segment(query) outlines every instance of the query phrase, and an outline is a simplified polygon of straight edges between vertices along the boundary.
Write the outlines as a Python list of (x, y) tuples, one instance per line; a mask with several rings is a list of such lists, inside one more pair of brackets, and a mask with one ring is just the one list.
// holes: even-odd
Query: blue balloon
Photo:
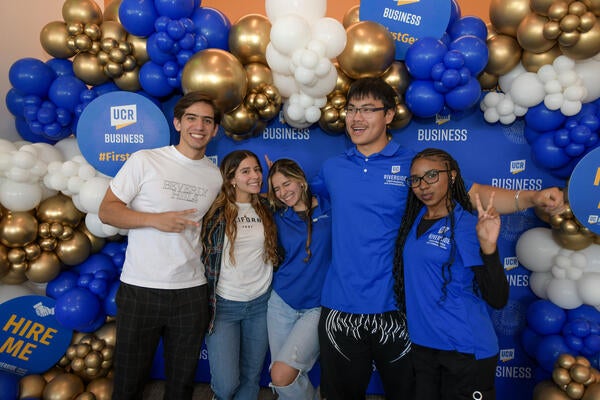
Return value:
[(521, 334), (521, 342), (523, 347), (525, 351), (530, 357), (535, 359), (538, 345), (542, 336), (538, 334), (533, 330), (529, 327), (525, 327)]
[(568, 130), (563, 128), (564, 129), (559, 129), (554, 132), (554, 138), (553, 140), (555, 145), (562, 148), (566, 147), (567, 145), (571, 143), (571, 140), (569, 136), (569, 132)]
[[(577, 157), (576, 159), (572, 159), (566, 164), (562, 167), (553, 169), (549, 169), (549, 173), (554, 176), (560, 179), (568, 179), (570, 176), (578, 161)], [(535, 158), (534, 161), (535, 163)]]
[(154, 4), (154, 0), (122, 0), (122, 1), (119, 7), (119, 19), (124, 28), (130, 33), (136, 36), (144, 37), (148, 36), (154, 32), (154, 22), (159, 16)]
[(530, 304), (527, 310), (526, 315), (528, 326), (534, 330), (537, 334), (546, 335), (557, 334), (561, 332), (566, 319), (566, 313), (564, 310), (548, 300), (536, 300)]
[(229, 34), (231, 27), (231, 22), (225, 14), (216, 9), (208, 7), (198, 7), (193, 13), (191, 18), (194, 23), (196, 28), (195, 33), (198, 35), (204, 36), (208, 42), (208, 47), (221, 49), (227, 51), (229, 50)]
[(97, 96), (100, 96), (107, 93), (120, 90), (118, 86), (112, 81), (111, 81), (95, 86), (93, 89)]
[(73, 64), (71, 60), (58, 58), (54, 58), (47, 61), (46, 60), (46, 64), (52, 68), (55, 72), (57, 76), (74, 75)]
[(80, 274), (90, 274), (95, 276), (98, 272), (103, 271), (109, 274), (110, 278), (112, 279), (116, 277), (116, 270), (115, 266), (112, 261), (111, 257), (104, 253), (100, 252), (91, 255), (84, 261), (76, 267)]
[(117, 291), (120, 285), (120, 281), (117, 280), (110, 285), (108, 292), (104, 300), (104, 310), (107, 315), (114, 317), (117, 313), (117, 307), (115, 299)]
[(75, 273), (71, 271), (63, 271), (55, 278), (47, 283), (46, 290), (46, 295), (51, 298), (56, 299), (68, 291), (76, 287), (79, 276)]
[(17, 400), (19, 397), (19, 382), (21, 377), (15, 374), (14, 374), (0, 370), (0, 398), (3, 400)]
[(567, 310), (567, 320), (572, 321), (579, 319), (583, 319), (588, 321), (592, 321), (600, 324), (600, 312), (595, 307), (588, 305), (583, 305), (578, 307), (574, 309)]
[(488, 63), (489, 53), (487, 46), (486, 41), (472, 35), (465, 35), (454, 40), (450, 43), (449, 50), (456, 50), (463, 54), (465, 65), (471, 72), (472, 76), (478, 76), (484, 69)]
[(541, 339), (536, 352), (536, 358), (540, 366), (547, 371), (552, 371), (554, 368), (554, 364), (559, 355), (565, 353), (570, 353), (570, 350), (560, 335), (550, 335)]
[(49, 88), (56, 76), (56, 74), (52, 68), (40, 60), (33, 58), (23, 58), (13, 63), (9, 70), (9, 80), (14, 88), (24, 95), (37, 95), (41, 97), (46, 97)]
[(451, 0), (451, 3), (450, 16), (448, 24), (446, 30), (447, 31), (450, 26), (457, 20), (461, 17), (462, 13), (461, 12), (460, 6), (457, 0)]
[(148, 61), (141, 66), (139, 73), (139, 81), (142, 88), (152, 96), (161, 97), (167, 96), (173, 92), (173, 88), (169, 84), (163, 71), (162, 66), (152, 61)]
[(456, 87), (445, 95), (445, 100), (448, 106), (454, 110), (461, 111), (469, 109), (477, 104), (481, 95), (481, 87), (479, 82), (476, 78), (471, 78), (466, 85)]
[(96, 277), (89, 283), (88, 288), (90, 291), (101, 299), (105, 298), (107, 294), (109, 285), (108, 286), (108, 281), (106, 279), (98, 278)]
[(584, 342), (582, 338), (576, 336), (571, 334), (567, 335), (563, 335), (564, 340), (566, 345), (572, 350), (575, 352), (577, 352), (581, 351), (584, 346)]
[(159, 15), (168, 17), (172, 19), (178, 19), (190, 16), (194, 9), (194, 0), (155, 0), (154, 3), (157, 11)]
[(424, 37), (411, 45), (407, 50), (405, 56), (405, 65), (408, 71), (413, 78), (422, 80), (430, 78), (432, 69), (437, 63), (441, 63), (448, 49), (442, 42), (434, 38), (428, 37)]
[(94, 322), (100, 309), (100, 303), (98, 298), (91, 292), (84, 288), (76, 287), (59, 296), (56, 300), (55, 309), (55, 316), (58, 322), (68, 328), (78, 330), (82, 327), (88, 326)]
[(596, 353), (600, 351), (600, 336), (598, 335), (588, 335), (584, 340), (584, 348), (587, 353), (591, 355)]
[(543, 168), (554, 169), (561, 168), (567, 165), (571, 159), (562, 148), (558, 147), (554, 144), (554, 132), (547, 132), (538, 137), (531, 145), (532, 147), (532, 160), (539, 166)]
[[(148, 39), (146, 43), (146, 51), (151, 61), (157, 64), (163, 65), (168, 61), (175, 59), (175, 55), (171, 53), (169, 46), (169, 51), (162, 50), (161, 46), (164, 46), (163, 39), (166, 37), (168, 40), (168, 35), (164, 34), (162, 36), (160, 32), (151, 35)], [(147, 61), (142, 67), (148, 63)]]
[(5, 97), (5, 103), (10, 113), (15, 116), (22, 117), (23, 115), (24, 100), (24, 96), (20, 92), (14, 88), (10, 88)]
[(530, 108), (528, 110), (524, 117), (526, 125), (538, 131), (543, 132), (559, 129), (566, 120), (566, 116), (559, 111), (561, 110), (549, 110), (542, 102), (537, 105)]
[(452, 23), (447, 31), (452, 39), (453, 40), (463, 36), (470, 35), (475, 36), (486, 42), (488, 34), (487, 27), (485, 23), (482, 19), (476, 16), (465, 16), (458, 19)]
[(433, 81), (425, 80), (415, 80), (409, 85), (405, 94), (405, 100), (408, 107), (415, 116), (425, 118), (433, 117), (443, 109), (444, 105), (444, 97), (434, 89)]
[(34, 133), (30, 127), (29, 123), (22, 117), (15, 117), (15, 127), (18, 133), (22, 139), (28, 141), (32, 143), (42, 142), (43, 143), (54, 144), (57, 142), (47, 138), (40, 134)]
[(106, 315), (102, 306), (100, 305), (97, 313), (94, 319), (89, 323), (80, 325), (73, 328), (75, 330), (79, 332), (88, 333), (96, 331), (102, 327), (106, 322)]
[(60, 76), (54, 80), (48, 91), (48, 96), (57, 106), (73, 112), (80, 101), (80, 94), (88, 88), (84, 82), (74, 75), (66, 75), (64, 76)]

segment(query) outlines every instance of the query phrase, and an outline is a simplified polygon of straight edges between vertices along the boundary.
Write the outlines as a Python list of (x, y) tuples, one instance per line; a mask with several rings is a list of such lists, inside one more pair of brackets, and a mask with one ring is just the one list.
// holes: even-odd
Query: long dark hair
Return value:
[[(246, 150), (236, 150), (226, 155), (220, 166), (221, 173), (223, 177), (223, 184), (220, 192), (204, 218), (208, 221), (215, 217), (219, 220), (225, 220), (225, 233), (230, 242), (229, 257), (235, 265), (234, 250), (235, 239), (237, 235), (237, 226), (236, 219), (238, 215), (238, 208), (236, 204), (236, 192), (235, 188), (231, 183), (241, 162), (247, 158), (254, 158), (260, 168), (260, 162), (257, 156), (253, 152)], [(263, 203), (259, 194), (251, 194), (251, 204), (262, 221), (264, 229), (264, 247), (265, 261), (271, 261), (275, 267), (278, 265), (277, 246), (277, 232), (272, 214), (267, 204)], [(211, 246), (212, 231), (219, 225), (215, 223), (211, 231), (202, 231), (202, 241), (205, 246)], [(218, 212), (221, 208), (223, 212)]]
[(270, 202), (275, 210), (282, 210), (288, 207), (278, 199), (274, 192), (272, 184), (272, 178), (275, 173), (281, 173), (284, 177), (298, 181), (304, 190), (302, 191), (300, 201), (306, 206), (306, 216), (305, 221), (307, 225), (307, 236), (305, 244), (305, 250), (307, 255), (303, 261), (308, 262), (312, 254), (310, 248), (312, 236), (312, 215), (313, 211), (312, 204), (312, 195), (309, 188), (304, 171), (295, 161), (288, 159), (279, 159), (270, 167), (268, 177), (268, 197)]
[[(473, 208), (457, 162), (450, 154), (443, 150), (434, 148), (428, 148), (415, 155), (411, 162), (411, 168), (417, 159), (426, 159), (443, 162), (448, 175), (448, 186), (446, 196), (446, 207), (449, 213), (447, 217), (450, 222), (450, 244), (451, 248), (448, 259), (442, 266), (442, 274), (444, 281), (440, 303), (444, 301), (447, 295), (447, 285), (452, 279), (451, 266), (454, 262), (456, 251), (455, 234), (455, 217), (453, 212), (456, 202), (469, 212), (473, 212)], [(410, 231), (424, 205), (414, 194), (413, 190), (409, 190), (406, 206), (396, 242), (394, 261), (394, 289), (398, 308), (405, 311), (403, 249)], [(456, 174), (453, 180), (452, 171)]]

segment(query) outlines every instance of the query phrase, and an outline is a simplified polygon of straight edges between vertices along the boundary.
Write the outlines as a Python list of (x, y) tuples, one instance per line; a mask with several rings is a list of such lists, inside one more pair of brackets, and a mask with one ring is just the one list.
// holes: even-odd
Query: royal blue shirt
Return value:
[(446, 285), (447, 296), (441, 304), (443, 282), (442, 265), (449, 259), (450, 243), (450, 222), (447, 217), (436, 221), (422, 236), (416, 237), (416, 227), (426, 211), (425, 206), (421, 211), (407, 238), (403, 252), (407, 318), (410, 337), (413, 343), (430, 348), (474, 354), (477, 359), (490, 357), (498, 353), (498, 341), (487, 308), (486, 302), (473, 291), (474, 272), (471, 267), (483, 267), (483, 262), (479, 252), (480, 248), (476, 232), (477, 217), (463, 209), (458, 203), (454, 209), (455, 219), (455, 233), (456, 253), (454, 262), (451, 267), (451, 281)]
[(307, 225), (293, 209), (289, 207), (275, 212), (275, 220), (278, 231), (278, 241), (285, 251), (285, 257), (283, 262), (279, 267), (273, 278), (273, 288), (277, 293), (288, 305), (297, 310), (313, 308), (320, 306), (324, 280), (331, 261), (331, 210), (329, 206), (329, 202), (325, 199), (318, 197), (318, 205), (314, 208), (312, 213), (311, 256), (307, 263), (303, 260), (307, 257), (306, 251)]
[(313, 192), (328, 195), (331, 201), (333, 249), (331, 266), (326, 277), (322, 297), (322, 306), (350, 313), (362, 313), (366, 314), (381, 313), (397, 309), (393, 291), (394, 282), (392, 273), (395, 242), (405, 207), (408, 190), (404, 180), (409, 173), (411, 160), (415, 153), (391, 140), (382, 151), (366, 157), (353, 147), (342, 154), (327, 160), (312, 185)]

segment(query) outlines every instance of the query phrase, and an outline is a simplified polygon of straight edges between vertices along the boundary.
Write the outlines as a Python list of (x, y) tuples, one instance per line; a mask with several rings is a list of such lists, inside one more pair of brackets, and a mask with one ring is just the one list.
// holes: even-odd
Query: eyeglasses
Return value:
[(447, 172), (451, 171), (447, 169), (445, 170), (441, 170), (433, 169), (425, 172), (422, 176), (418, 176), (414, 175), (406, 178), (406, 182), (411, 188), (415, 188), (419, 187), (422, 181), (428, 184), (433, 184), (439, 182), (439, 174), (442, 172)]
[(357, 114), (358, 113), (365, 117), (367, 117), (372, 116), (375, 112), (384, 110), (387, 108), (385, 107), (361, 107), (347, 106), (349, 107), (345, 107), (346, 116), (353, 116)]

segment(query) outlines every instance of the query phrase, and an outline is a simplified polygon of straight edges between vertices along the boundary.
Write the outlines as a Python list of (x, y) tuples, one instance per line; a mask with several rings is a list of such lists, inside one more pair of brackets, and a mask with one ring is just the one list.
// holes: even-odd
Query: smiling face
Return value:
[[(346, 126), (347, 132), (353, 142), (361, 153), (367, 156), (381, 151), (387, 145), (388, 141), (386, 126), (393, 121), (394, 111), (393, 109), (374, 111), (369, 113), (361, 112), (357, 112), (352, 115), (346, 115)], [(347, 107), (352, 108), (379, 108), (383, 107), (383, 102), (370, 96), (366, 96), (361, 98), (353, 98), (348, 101)]]
[(297, 212), (307, 208), (302, 201), (302, 195), (304, 191), (303, 183), (298, 180), (286, 176), (279, 172), (275, 172), (271, 178), (271, 184), (273, 192), (276, 198), (289, 207), (293, 207)]
[[(449, 186), (450, 182), (456, 174), (456, 171), (447, 172), (449, 167), (444, 161), (425, 158), (419, 158), (413, 162), (410, 172), (411, 177), (420, 177), (418, 186), (412, 188), (415, 195), (427, 208), (427, 217), (440, 217), (448, 214), (446, 203), (447, 196), (449, 196)], [(432, 175), (431, 171), (443, 171), (438, 173), (437, 181), (430, 177), (435, 176), (435, 172)], [(433, 182), (429, 184), (426, 180)], [(449, 172), (452, 177), (448, 176)]]
[(253, 157), (245, 157), (240, 163), (235, 172), (234, 177), (230, 180), (235, 189), (236, 201), (241, 202), (250, 202), (251, 196), (253, 194), (259, 194), (262, 186), (262, 169), (258, 161)]
[(207, 146), (211, 139), (216, 136), (218, 129), (218, 124), (215, 123), (213, 109), (209, 104), (202, 102), (197, 102), (188, 107), (180, 119), (175, 118), (173, 122), (175, 128), (180, 134), (180, 141), (176, 148), (183, 154), (189, 158), (194, 159), (199, 159), (204, 156)]

